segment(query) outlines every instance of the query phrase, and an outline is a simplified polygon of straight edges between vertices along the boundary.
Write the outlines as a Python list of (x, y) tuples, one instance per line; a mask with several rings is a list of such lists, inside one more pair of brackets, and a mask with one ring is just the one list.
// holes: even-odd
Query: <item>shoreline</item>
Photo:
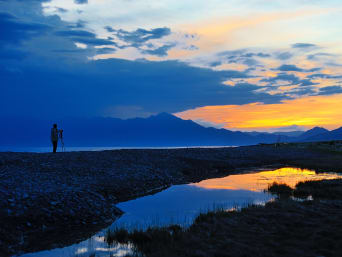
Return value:
[(262, 167), (276, 165), (272, 168), (291, 166), (307, 168), (328, 169), (327, 171), (336, 171), (342, 162), (335, 153), (323, 153), (314, 149), (300, 148), (289, 145), (274, 148), (274, 144), (231, 148), (150, 149), (136, 150), (119, 150), (95, 152), (70, 152), (53, 154), (43, 153), (0, 153), (0, 191), (5, 196), (0, 203), (0, 218), (4, 221), (0, 226), (0, 233), (6, 237), (0, 239), (0, 251), (6, 256), (55, 248), (72, 244), (83, 240), (112, 223), (122, 212), (114, 205), (120, 202), (132, 199), (153, 193), (156, 188), (162, 190), (172, 185), (191, 183), (210, 178), (221, 177), (253, 170)]

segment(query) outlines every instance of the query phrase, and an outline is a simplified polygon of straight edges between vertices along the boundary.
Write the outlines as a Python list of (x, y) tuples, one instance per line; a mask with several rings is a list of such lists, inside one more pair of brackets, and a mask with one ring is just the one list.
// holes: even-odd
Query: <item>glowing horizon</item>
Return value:
[(342, 103), (340, 94), (330, 96), (314, 96), (292, 100), (286, 100), (281, 103), (275, 104), (269, 104), (255, 103), (244, 105), (209, 106), (186, 111), (185, 112), (175, 113), (175, 115), (183, 119), (191, 119), (200, 123), (206, 122), (214, 126), (228, 129), (246, 131), (276, 131), (279, 129), (288, 127), (287, 131), (310, 129), (317, 126), (323, 127), (330, 130), (338, 128), (342, 126)]

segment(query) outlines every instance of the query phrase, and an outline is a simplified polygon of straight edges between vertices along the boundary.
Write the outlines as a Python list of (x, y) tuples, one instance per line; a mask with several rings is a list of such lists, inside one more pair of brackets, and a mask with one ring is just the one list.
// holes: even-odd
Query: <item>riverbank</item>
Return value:
[(294, 145), (261, 145), (235, 148), (194, 149), (122, 150), (95, 152), (75, 152), (51, 154), (21, 153), (0, 153), (0, 216), (1, 220), (0, 229), (0, 251), (4, 256), (59, 247), (78, 242), (84, 239), (113, 222), (122, 212), (115, 207), (116, 203), (151, 193), (160, 190), (173, 184), (180, 184), (199, 181), (203, 179), (224, 176), (267, 166), (281, 167), (286, 166), (295, 166), (328, 171), (341, 171), (342, 163), (340, 153), (331, 151), (324, 152), (316, 149)]

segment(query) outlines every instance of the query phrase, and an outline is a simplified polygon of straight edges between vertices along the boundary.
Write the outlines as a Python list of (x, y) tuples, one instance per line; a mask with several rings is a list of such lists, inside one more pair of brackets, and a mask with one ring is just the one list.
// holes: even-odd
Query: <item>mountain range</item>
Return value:
[(145, 118), (137, 118), (124, 120), (115, 118), (68, 118), (58, 121), (52, 121), (37, 119), (5, 117), (1, 118), (0, 135), (0, 146), (49, 146), (50, 129), (53, 123), (58, 123), (58, 126), (64, 130), (64, 141), (67, 146), (100, 146), (139, 147), (144, 146), (148, 147), (201, 146), (232, 146), (251, 145), (260, 143), (293, 142), (321, 141), (342, 139), (342, 128), (331, 131), (318, 127), (306, 131), (280, 132), (271, 133), (257, 132), (249, 132), (231, 131), (226, 129), (208, 128), (202, 126), (190, 120), (184, 120), (170, 114), (163, 113)]

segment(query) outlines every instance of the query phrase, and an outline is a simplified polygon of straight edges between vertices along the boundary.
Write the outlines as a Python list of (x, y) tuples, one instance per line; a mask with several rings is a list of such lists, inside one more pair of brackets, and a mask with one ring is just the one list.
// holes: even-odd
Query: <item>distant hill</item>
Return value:
[(326, 129), (321, 127), (315, 127), (311, 129), (303, 133), (303, 134), (296, 138), (296, 141), (310, 141), (311, 138), (327, 133), (329, 133), (329, 130)]
[(251, 145), (261, 143), (311, 141), (342, 139), (342, 128), (331, 132), (323, 128), (316, 127), (305, 132), (296, 131), (292, 132), (279, 132), (271, 133), (231, 131), (226, 129), (206, 128), (190, 120), (184, 120), (170, 114), (163, 113), (146, 118), (137, 118), (124, 120), (115, 118), (68, 118), (56, 121), (24, 118), (0, 118), (0, 146), (29, 147), (50, 146), (50, 130), (53, 123), (57, 123), (60, 128), (64, 129), (65, 146), (83, 146), (94, 147), (98, 146), (125, 147), (138, 147), (197, 146), (234, 146)]
[(326, 130), (325, 132), (311, 136), (305, 139), (305, 141), (309, 141), (313, 142), (318, 141), (325, 141), (338, 140), (342, 140), (342, 127), (331, 131)]

